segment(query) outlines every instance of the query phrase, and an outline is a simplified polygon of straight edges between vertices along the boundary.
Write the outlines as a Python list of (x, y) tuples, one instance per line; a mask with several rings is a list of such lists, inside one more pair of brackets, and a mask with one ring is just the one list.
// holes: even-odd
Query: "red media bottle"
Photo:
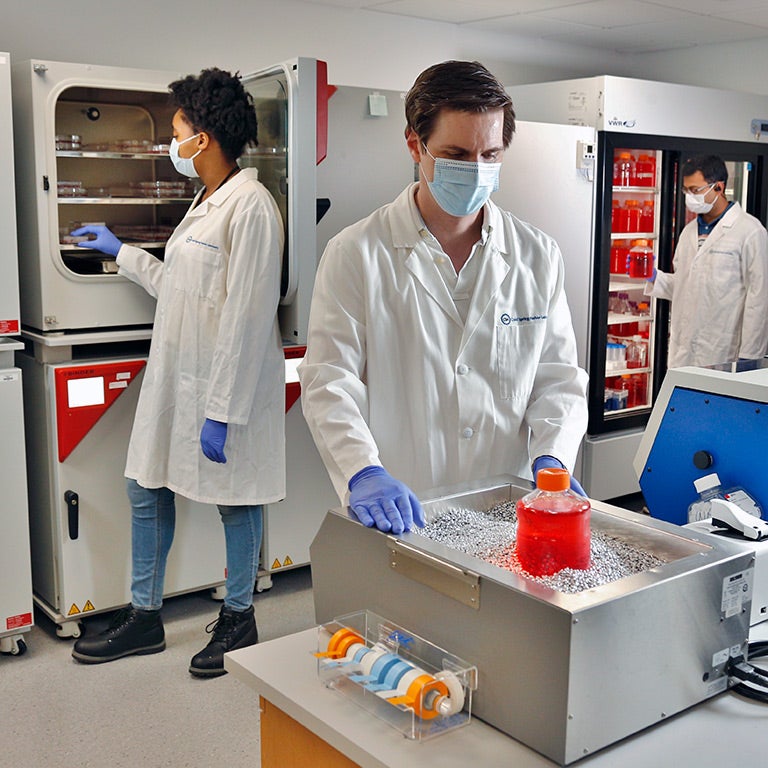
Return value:
[(590, 503), (587, 499), (570, 490), (570, 475), (566, 469), (549, 468), (538, 471), (535, 489), (517, 502), (518, 523), (516, 545), (517, 558), (522, 568), (532, 576), (544, 576), (551, 575), (565, 568), (586, 570), (590, 564)]
[(637, 186), (642, 186), (651, 187), (655, 186), (655, 157), (645, 154), (640, 154), (635, 165), (636, 175), (636, 182)]

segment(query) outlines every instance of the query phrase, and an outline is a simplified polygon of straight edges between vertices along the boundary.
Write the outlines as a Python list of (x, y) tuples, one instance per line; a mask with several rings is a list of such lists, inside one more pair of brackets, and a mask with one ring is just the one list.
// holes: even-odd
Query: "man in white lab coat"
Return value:
[(768, 233), (759, 220), (744, 211), (738, 202), (729, 202), (724, 194), (729, 171), (722, 159), (716, 156), (700, 156), (689, 159), (681, 170), (686, 207), (698, 216), (682, 230), (673, 259), (674, 273), (656, 272), (646, 288), (645, 294), (672, 301), (668, 361), (669, 368), (691, 365), (703, 366), (764, 357), (768, 351)]
[(477, 62), (448, 61), (429, 68), (419, 76), (406, 98), (406, 144), (419, 170), (419, 180), (393, 201), (330, 240), (317, 271), (310, 318), (307, 354), (299, 369), (305, 416), (337, 492), (363, 524), (398, 533), (424, 523), (416, 493), (436, 486), (509, 473), (530, 477), (545, 465), (572, 468), (587, 423), (586, 374), (577, 365), (575, 340), (563, 286), (563, 261), (557, 244), (548, 236), (495, 206), (488, 197), (498, 184), (498, 168), (515, 128), (510, 96), (489, 71)]

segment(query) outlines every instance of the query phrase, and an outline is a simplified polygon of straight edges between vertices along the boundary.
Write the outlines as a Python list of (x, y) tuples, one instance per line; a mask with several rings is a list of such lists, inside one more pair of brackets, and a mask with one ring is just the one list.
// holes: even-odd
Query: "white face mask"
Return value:
[(694, 194), (687, 192), (685, 194), (685, 203), (688, 210), (695, 214), (705, 214), (710, 212), (716, 202), (717, 197), (711, 202), (706, 202), (705, 198), (716, 184), (714, 181), (704, 193)]
[(185, 139), (180, 142), (174, 137), (171, 141), (169, 149), (169, 156), (176, 170), (183, 175), (196, 179), (199, 175), (196, 170), (194, 164), (194, 158), (201, 153), (202, 149), (199, 149), (194, 155), (189, 158), (182, 158), (179, 154), (179, 146), (198, 137), (199, 133)]
[(480, 210), (494, 191), (498, 189), (501, 163), (483, 163), (435, 158), (423, 143), (424, 149), (434, 162), (433, 181), (426, 182), (435, 200), (442, 209), (453, 216), (460, 217), (473, 214)]

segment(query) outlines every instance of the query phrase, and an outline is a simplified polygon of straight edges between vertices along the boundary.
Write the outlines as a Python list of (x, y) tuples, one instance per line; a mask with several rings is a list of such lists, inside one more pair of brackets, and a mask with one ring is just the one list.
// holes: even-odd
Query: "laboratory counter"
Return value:
[[(469, 725), (420, 743), (405, 738), (396, 730), (339, 693), (325, 687), (317, 677), (317, 629), (311, 629), (227, 654), (224, 665), (230, 674), (253, 688), (261, 700), (261, 768), (355, 768), (421, 768), (428, 765), (443, 768), (466, 768), (470, 766), (509, 766), (513, 768), (549, 768), (557, 764), (474, 717)], [(586, 768), (647, 768), (653, 766), (711, 768), (738, 765), (748, 768), (764, 764), (768, 750), (768, 705), (727, 692), (699, 704), (662, 722), (571, 764)], [(753, 628), (751, 640), (768, 640), (768, 622)], [(595, 685), (610, 685), (609, 680), (595, 680)]]

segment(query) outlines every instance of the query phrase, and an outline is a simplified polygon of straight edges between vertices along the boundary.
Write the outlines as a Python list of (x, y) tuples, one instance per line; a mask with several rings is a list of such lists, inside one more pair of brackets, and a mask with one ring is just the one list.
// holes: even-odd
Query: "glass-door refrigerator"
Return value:
[[(640, 491), (632, 463), (666, 369), (669, 303), (645, 296), (646, 275), (655, 267), (670, 272), (676, 242), (688, 218), (680, 188), (684, 160), (699, 153), (721, 155), (730, 171), (727, 195), (765, 223), (768, 194), (768, 142), (762, 135), (768, 127), (768, 97), (764, 96), (601, 75), (591, 78), (508, 87), (518, 119), (558, 125), (564, 133), (591, 128), (593, 141), (579, 135), (554, 166), (547, 143), (537, 147), (539, 130), (530, 131), (525, 147), (511, 145), (516, 158), (524, 154), (535, 158), (546, 184), (535, 203), (525, 204), (541, 212), (532, 222), (554, 236), (561, 216), (574, 205), (571, 197), (560, 194), (566, 180), (576, 175), (592, 189), (588, 245), (571, 243), (568, 233), (557, 239), (564, 254), (567, 292), (578, 337), (585, 338), (584, 364), (589, 374), (589, 421), (578, 467), (589, 495), (598, 499), (613, 498)], [(589, 276), (581, 290), (572, 289), (573, 273)], [(513, 169), (509, 180), (514, 184), (522, 185)], [(526, 176), (525, 195), (534, 195)]]

